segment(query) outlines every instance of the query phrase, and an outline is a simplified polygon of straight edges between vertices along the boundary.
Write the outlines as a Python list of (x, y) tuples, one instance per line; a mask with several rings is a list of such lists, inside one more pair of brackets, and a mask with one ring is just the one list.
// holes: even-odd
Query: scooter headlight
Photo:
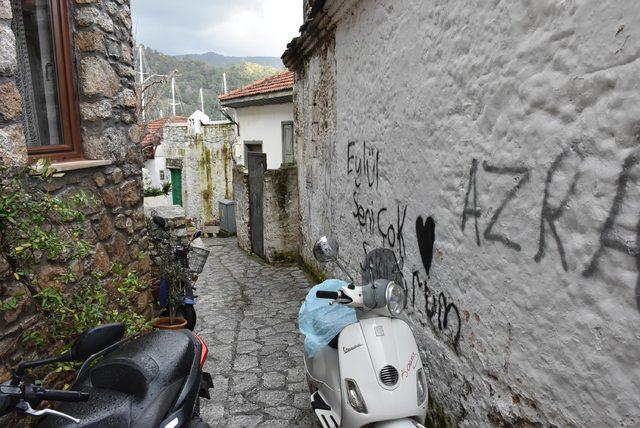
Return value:
[(346, 388), (346, 392), (349, 403), (356, 412), (368, 414), (366, 405), (361, 395), (358, 387), (355, 381), (351, 379), (346, 379), (345, 382)]
[(393, 316), (398, 316), (403, 311), (405, 304), (406, 298), (406, 294), (404, 288), (400, 285), (395, 282), (391, 281), (387, 284), (386, 295), (387, 308)]
[(427, 397), (427, 386), (425, 373), (423, 368), (419, 368), (417, 372), (416, 378), (417, 384), (417, 405), (420, 406), (424, 403)]

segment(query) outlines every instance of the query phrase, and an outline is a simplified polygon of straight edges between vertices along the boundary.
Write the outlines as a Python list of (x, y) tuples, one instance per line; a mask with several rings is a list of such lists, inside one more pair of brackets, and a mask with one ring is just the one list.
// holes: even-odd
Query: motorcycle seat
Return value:
[[(166, 373), (160, 372), (168, 370), (174, 375), (182, 377), (186, 376), (193, 360), (194, 347), (189, 338), (184, 333), (164, 330), (157, 330), (126, 346), (116, 351), (93, 368), (90, 375), (93, 387), (104, 388), (137, 395), (144, 395), (152, 383), (157, 380), (163, 384), (167, 383)], [(161, 380), (157, 378), (161, 375)]]
[[(73, 390), (89, 392), (91, 396), (88, 402), (74, 403), (58, 403), (56, 409), (81, 419), (83, 427), (107, 427), (158, 426), (169, 410), (189, 373), (195, 357), (195, 346), (188, 332), (184, 331), (156, 330), (130, 342), (108, 355), (91, 369), (90, 374), (72, 387)], [(37, 426), (42, 427), (74, 427), (75, 423), (56, 417), (45, 417)]]

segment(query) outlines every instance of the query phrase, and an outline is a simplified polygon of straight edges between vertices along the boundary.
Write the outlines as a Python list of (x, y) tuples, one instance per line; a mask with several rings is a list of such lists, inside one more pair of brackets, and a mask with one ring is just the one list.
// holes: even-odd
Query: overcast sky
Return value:
[(167, 54), (203, 53), (211, 51), (226, 55), (237, 56), (281, 56), (290, 40), (298, 34), (298, 30), (302, 22), (302, 0), (131, 0), (134, 38), (137, 42)]

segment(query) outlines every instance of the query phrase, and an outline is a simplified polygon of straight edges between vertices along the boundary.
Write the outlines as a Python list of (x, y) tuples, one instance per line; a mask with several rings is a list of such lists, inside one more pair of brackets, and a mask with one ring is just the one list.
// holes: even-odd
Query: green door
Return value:
[(182, 206), (182, 190), (181, 169), (170, 169), (171, 173), (172, 193), (172, 201), (173, 205), (178, 205)]

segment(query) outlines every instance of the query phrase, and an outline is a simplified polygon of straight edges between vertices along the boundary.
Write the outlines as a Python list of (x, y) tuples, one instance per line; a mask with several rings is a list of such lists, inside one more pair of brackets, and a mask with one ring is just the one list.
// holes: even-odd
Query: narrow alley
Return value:
[(210, 348), (205, 370), (212, 374), (214, 387), (211, 392), (212, 400), (201, 400), (201, 417), (212, 426), (246, 427), (258, 425), (272, 427), (299, 426), (313, 426), (303, 366), (303, 341), (297, 329), (297, 316), (300, 305), (312, 283), (298, 266), (269, 266), (239, 249), (235, 238), (215, 238), (204, 240), (211, 253), (197, 285), (197, 301), (198, 321), (196, 331)]

